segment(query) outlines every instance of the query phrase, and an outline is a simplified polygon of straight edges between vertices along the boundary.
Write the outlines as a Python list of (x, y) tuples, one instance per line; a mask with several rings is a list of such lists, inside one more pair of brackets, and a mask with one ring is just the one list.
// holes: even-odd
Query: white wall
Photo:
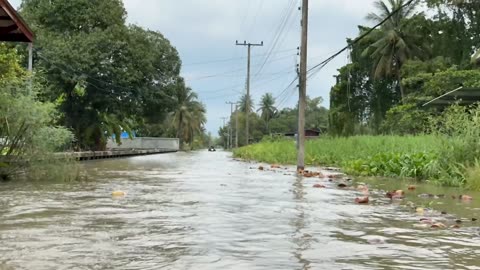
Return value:
[(110, 149), (162, 149), (179, 150), (179, 139), (175, 138), (165, 138), (143, 137), (140, 137), (132, 139), (122, 139), (121, 145), (117, 145), (117, 143), (113, 140), (109, 140), (107, 143), (107, 148)]

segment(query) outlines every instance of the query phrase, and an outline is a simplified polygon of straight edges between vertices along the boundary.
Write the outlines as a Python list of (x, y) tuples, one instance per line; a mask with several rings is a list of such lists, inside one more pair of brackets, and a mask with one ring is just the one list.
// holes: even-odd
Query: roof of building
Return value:
[(34, 39), (34, 34), (25, 22), (18, 13), (7, 0), (0, 0), (0, 41), (26, 42), (32, 43)]
[(480, 88), (472, 88), (460, 87), (455, 89), (432, 100), (424, 104), (424, 106), (430, 105), (439, 106), (447, 106), (452, 104), (457, 103), (461, 105), (469, 105), (480, 101)]

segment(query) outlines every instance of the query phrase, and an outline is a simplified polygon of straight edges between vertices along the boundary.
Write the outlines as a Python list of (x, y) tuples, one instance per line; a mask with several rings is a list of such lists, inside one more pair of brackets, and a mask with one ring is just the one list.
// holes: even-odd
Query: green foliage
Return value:
[(358, 174), (364, 176), (375, 176), (398, 177), (408, 177), (420, 179), (425, 179), (430, 176), (431, 169), (436, 165), (436, 158), (435, 154), (423, 152), (405, 153), (385, 152), (387, 153), (381, 153), (374, 156), (345, 163), (344, 168), (347, 173)]
[[(72, 133), (63, 127), (53, 125), (58, 116), (55, 106), (51, 103), (38, 101), (35, 93), (42, 92), (42, 86), (32, 82), (33, 78), (25, 77), (26, 73), (19, 65), (19, 57), (15, 50), (11, 50), (0, 44), (0, 65), (2, 69), (0, 76), (0, 174), (1, 178), (15, 176), (24, 171), (29, 178), (38, 177), (40, 171), (44, 175), (55, 171), (41, 165), (61, 167), (65, 165), (65, 159), (53, 157), (55, 152), (68, 149), (73, 138)], [(68, 173), (63, 176), (68, 177)]]
[(478, 160), (476, 160), (473, 165), (467, 168), (465, 173), (466, 177), (465, 181), (466, 181), (465, 185), (467, 189), (471, 190), (480, 191), (480, 164)]
[(173, 98), (175, 111), (171, 115), (171, 125), (177, 132), (177, 136), (179, 140), (182, 148), (185, 142), (189, 142), (190, 146), (193, 144), (195, 135), (204, 133), (202, 129), (206, 121), (205, 115), (206, 111), (205, 106), (197, 100), (198, 98), (197, 94), (184, 85), (183, 81), (179, 81)]
[[(379, 134), (387, 132), (402, 134), (415, 134), (422, 130), (427, 116), (437, 112), (418, 109), (422, 104), (461, 85), (468, 87), (478, 87), (480, 80), (478, 70), (473, 69), (471, 56), (480, 48), (480, 5), (480, 1), (426, 0), (429, 10), (424, 13), (415, 13), (412, 5), (405, 8), (390, 19), (381, 27), (351, 47), (350, 55), (351, 63), (339, 69), (337, 80), (330, 93), (330, 110), (329, 121), (331, 134), (347, 136), (366, 133)], [(387, 16), (393, 9), (407, 2), (399, 0), (376, 1), (376, 14), (371, 13), (368, 17), (376, 22)], [(369, 28), (360, 26), (360, 35)], [(396, 121), (401, 122), (399, 126), (395, 126)], [(407, 107), (397, 106), (404, 103)], [(371, 72), (373, 66), (375, 71)]]
[[(181, 62), (177, 51), (161, 33), (146, 30), (134, 25), (127, 26), (125, 20), (126, 14), (122, 1), (116, 0), (89, 1), (85, 0), (25, 0), (22, 5), (22, 13), (36, 33), (35, 67), (45, 73), (47, 86), (40, 95), (43, 100), (57, 103), (62, 114), (59, 123), (72, 129), (78, 140), (79, 147), (84, 149), (101, 150), (105, 148), (107, 139), (113, 135), (119, 144), (121, 131), (137, 131), (144, 136), (163, 136), (179, 134), (177, 130), (171, 130), (166, 120), (170, 113), (178, 109), (178, 103), (175, 99), (177, 91), (184, 91), (186, 87), (180, 76)], [(190, 126), (185, 131), (191, 133), (204, 132)], [(187, 138), (192, 140), (193, 135)]]
[[(421, 161), (426, 157), (433, 158), (436, 154), (436, 150), (439, 146), (439, 140), (432, 136), (357, 136), (346, 138), (323, 137), (315, 140), (308, 140), (306, 146), (306, 162), (310, 165), (326, 165), (357, 168), (355, 166), (359, 164), (360, 168), (364, 165), (375, 161), (380, 164), (382, 159), (386, 159), (390, 157), (397, 157), (398, 166), (409, 163), (413, 165), (408, 171), (406, 168), (404, 174), (410, 176), (414, 174), (421, 176), (423, 171), (419, 168), (423, 166)], [(266, 140), (258, 144), (252, 145), (238, 149), (234, 151), (235, 156), (246, 159), (253, 160), (257, 160), (272, 163), (296, 163), (296, 154), (295, 141), (291, 140)], [(362, 174), (364, 170), (359, 170), (355, 174)], [(375, 169), (380, 173), (381, 169)]]
[(275, 105), (275, 100), (272, 94), (270, 93), (266, 93), (266, 94), (262, 96), (261, 101), (259, 105), (259, 108), (256, 112), (261, 111), (261, 113), (260, 118), (265, 122), (267, 131), (269, 132), (269, 122), (270, 122), (272, 118), (274, 118), (277, 112), (277, 108), (273, 105)]
[(427, 129), (429, 116), (433, 115), (425, 109), (419, 108), (413, 104), (406, 104), (404, 105), (398, 105), (392, 108), (387, 112), (386, 117), (383, 123), (383, 129), (385, 133), (405, 135), (410, 134), (419, 134), (425, 132)]

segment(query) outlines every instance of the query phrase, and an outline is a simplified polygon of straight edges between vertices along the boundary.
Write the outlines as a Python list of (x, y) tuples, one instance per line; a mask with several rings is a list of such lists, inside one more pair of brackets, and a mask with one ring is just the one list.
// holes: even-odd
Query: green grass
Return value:
[[(310, 165), (323, 165), (340, 166), (355, 160), (378, 156), (379, 154), (394, 153), (404, 154), (423, 153), (435, 153), (439, 146), (439, 140), (432, 136), (356, 136), (347, 138), (343, 137), (339, 138), (328, 137), (307, 141), (306, 146), (306, 163)], [(291, 164), (296, 163), (296, 158), (295, 141), (291, 140), (281, 140), (270, 142), (267, 141), (241, 148), (234, 151), (235, 156), (246, 159), (255, 160), (271, 163), (280, 163)]]
[[(328, 137), (307, 141), (306, 146), (306, 156), (305, 160), (307, 165), (338, 166), (349, 174), (366, 176), (411, 177), (419, 179), (427, 179), (437, 173), (439, 150), (442, 142), (436, 136), (359, 136), (344, 138)], [(278, 141), (266, 141), (235, 150), (234, 155), (240, 158), (270, 163), (295, 164), (297, 159), (296, 155), (295, 142), (291, 140), (280, 140)]]

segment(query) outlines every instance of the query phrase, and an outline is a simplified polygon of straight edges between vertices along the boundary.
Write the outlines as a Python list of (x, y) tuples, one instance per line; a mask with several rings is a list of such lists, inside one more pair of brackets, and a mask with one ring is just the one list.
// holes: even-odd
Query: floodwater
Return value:
[[(285, 169), (259, 171), (258, 165), (231, 160), (229, 152), (192, 152), (96, 161), (82, 163), (89, 175), (88, 183), (50, 184), (24, 184), (8, 183), (0, 185), (0, 269), (246, 269), (480, 269), (480, 223), (470, 220), (476, 215), (480, 216), (480, 194), (471, 204), (450, 198), (461, 191), (430, 188), (428, 190), (448, 194), (444, 199), (421, 199), (416, 196), (428, 187), (419, 187), (402, 202), (390, 202), (378, 188), (390, 189), (387, 181), (370, 182), (371, 200), (370, 205), (356, 205), (353, 200), (362, 194), (355, 190), (337, 188), (337, 182), (316, 178), (300, 178)], [(463, 219), (458, 229), (418, 228), (419, 218), (430, 215), (449, 226), (455, 224), (455, 219)], [(446, 211), (444, 215), (434, 212), (419, 213), (404, 205), (411, 199), (415, 204)], [(127, 192), (125, 197), (111, 197), (114, 190)], [(314, 183), (323, 183), (328, 188), (322, 189), (311, 188)], [(404, 183), (398, 181), (394, 184), (405, 188)]]

